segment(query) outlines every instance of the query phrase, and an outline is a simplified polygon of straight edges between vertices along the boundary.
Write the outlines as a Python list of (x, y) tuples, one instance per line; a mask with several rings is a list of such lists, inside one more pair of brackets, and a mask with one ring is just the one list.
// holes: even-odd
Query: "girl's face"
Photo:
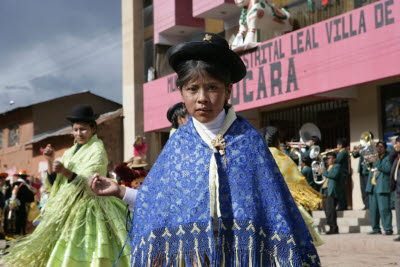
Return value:
[(206, 73), (203, 72), (201, 76), (195, 78), (187, 82), (182, 88), (181, 93), (183, 101), (190, 115), (191, 115), (197, 120), (202, 123), (206, 123), (215, 119), (223, 109), (225, 102), (229, 100), (232, 88), (232, 83), (227, 88), (224, 83), (213, 78)]
[(74, 138), (78, 144), (83, 145), (87, 143), (91, 138), (95, 132), (95, 128), (94, 130), (88, 123), (81, 122), (80, 122), (73, 123), (73, 127), (72, 125), (73, 130), (73, 134)]

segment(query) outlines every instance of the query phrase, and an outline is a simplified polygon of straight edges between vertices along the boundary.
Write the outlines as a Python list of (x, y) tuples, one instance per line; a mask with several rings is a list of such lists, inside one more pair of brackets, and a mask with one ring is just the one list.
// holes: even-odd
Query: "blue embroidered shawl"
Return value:
[(148, 264), (160, 266), (216, 266), (279, 266), (320, 266), (320, 262), (310, 234), (278, 168), (264, 140), (256, 129), (238, 115), (236, 119), (224, 135), (226, 142), (226, 168), (222, 155), (215, 153), (218, 168), (219, 184), (219, 198), (221, 214), (216, 245), (210, 212), (209, 169), (211, 156), (214, 152), (199, 136), (190, 117), (188, 124), (179, 128), (170, 138), (139, 191), (129, 234), (131, 247), (131, 266), (144, 266)]

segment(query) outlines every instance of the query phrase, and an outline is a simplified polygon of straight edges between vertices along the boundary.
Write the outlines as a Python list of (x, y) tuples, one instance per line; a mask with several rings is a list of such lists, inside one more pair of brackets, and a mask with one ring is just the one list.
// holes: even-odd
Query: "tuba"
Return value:
[[(373, 168), (372, 165), (371, 159), (377, 157), (378, 155), (377, 151), (376, 150), (376, 145), (374, 141), (370, 132), (366, 131), (361, 134), (360, 141), (360, 145), (357, 147), (361, 147), (361, 149), (360, 153), (363, 157), (363, 163), (366, 167), (368, 171), (376, 171), (376, 168)], [(354, 155), (353, 151), (356, 151), (356, 146), (351, 153)]]
[(308, 143), (311, 139), (312, 136), (317, 136), (320, 140), (321, 138), (321, 133), (319, 129), (315, 124), (309, 122), (304, 124), (303, 124), (299, 131), (300, 138), (300, 142), (304, 143)]
[[(309, 122), (302, 125), (299, 131), (300, 138), (300, 142), (296, 143), (291, 143), (297, 145), (300, 147), (305, 147), (311, 139), (312, 136), (318, 136), (319, 139), (321, 139), (321, 133), (318, 127), (314, 124)], [(301, 153), (300, 149), (294, 150), (293, 149), (293, 154), (294, 154), (292, 158), (298, 158), (299, 161), (298, 166), (299, 170), (301, 170)], [(310, 152), (310, 158), (313, 159), (317, 157), (320, 151), (320, 147), (318, 146), (314, 146), (312, 150)]]
[[(310, 151), (309, 157), (313, 160), (311, 164), (312, 174), (313, 174), (314, 182), (317, 184), (322, 184), (325, 182), (326, 178), (318, 174), (321, 169), (325, 169), (325, 165), (323, 159), (321, 151), (321, 148), (317, 145), (315, 145)], [(321, 132), (317, 126), (315, 124), (311, 123), (305, 123), (301, 128), (299, 132), (301, 142), (303, 142), (308, 143), (311, 139), (312, 136), (317, 136), (321, 141)]]

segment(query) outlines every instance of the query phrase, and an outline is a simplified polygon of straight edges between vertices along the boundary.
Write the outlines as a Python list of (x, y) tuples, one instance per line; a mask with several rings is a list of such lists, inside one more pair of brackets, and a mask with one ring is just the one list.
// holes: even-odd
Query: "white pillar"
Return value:
[[(374, 135), (374, 139), (378, 139), (380, 134), (379, 111), (379, 103), (380, 99), (379, 97), (376, 83), (368, 83), (370, 84), (358, 85), (358, 99), (349, 101), (350, 125), (350, 140), (351, 150), (355, 146), (360, 144), (360, 138), (362, 133), (366, 131), (371, 131)], [(360, 186), (360, 177), (357, 171), (358, 169), (359, 158), (355, 159), (351, 156), (351, 166), (353, 173), (353, 192), (352, 196), (353, 202), (353, 210), (359, 210), (364, 207)]]
[(124, 161), (133, 156), (133, 144), (136, 136), (139, 135), (143, 136), (143, 94), (144, 72), (143, 45), (144, 40), (143, 33), (143, 18), (142, 20), (143, 1), (129, 0), (122, 0), (121, 4), (122, 12), (122, 27), (123, 69), (123, 93), (124, 137)]

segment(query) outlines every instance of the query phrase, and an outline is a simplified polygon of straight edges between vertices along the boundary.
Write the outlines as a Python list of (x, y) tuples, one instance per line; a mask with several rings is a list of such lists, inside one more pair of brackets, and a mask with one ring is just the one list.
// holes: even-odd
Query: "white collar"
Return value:
[(194, 125), (198, 127), (201, 127), (211, 139), (214, 139), (221, 129), (224, 122), (226, 116), (225, 109), (222, 109), (222, 110), (215, 119), (211, 121), (206, 123), (202, 123), (197, 120), (193, 117), (192, 117)]

